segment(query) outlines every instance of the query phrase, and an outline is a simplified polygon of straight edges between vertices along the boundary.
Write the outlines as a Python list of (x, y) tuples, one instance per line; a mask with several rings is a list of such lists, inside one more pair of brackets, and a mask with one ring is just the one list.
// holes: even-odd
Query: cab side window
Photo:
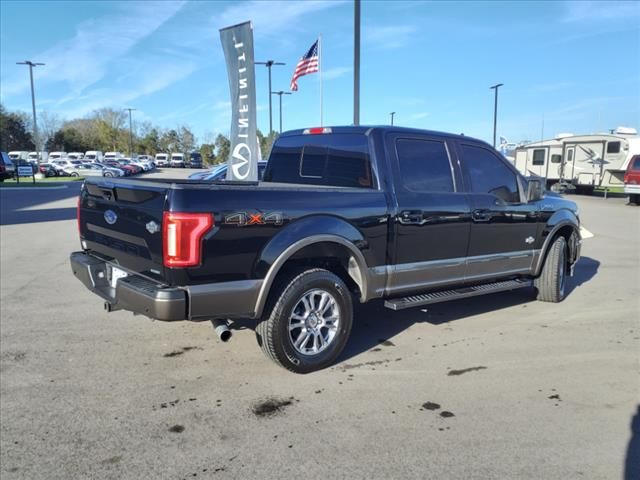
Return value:
[(519, 203), (520, 199), (516, 174), (495, 154), (488, 149), (472, 145), (464, 144), (461, 146), (463, 155), (464, 163), (470, 177), (472, 192), (480, 194), (492, 194), (504, 203)]
[(408, 191), (419, 193), (449, 193), (455, 191), (450, 160), (444, 141), (398, 138), (396, 142), (396, 148), (402, 184)]

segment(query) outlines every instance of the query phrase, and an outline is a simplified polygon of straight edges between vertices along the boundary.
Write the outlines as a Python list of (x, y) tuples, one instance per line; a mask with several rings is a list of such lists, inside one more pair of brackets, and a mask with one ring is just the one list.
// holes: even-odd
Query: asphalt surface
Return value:
[(219, 343), (209, 323), (161, 323), (124, 312), (104, 313), (101, 302), (70, 274), (68, 253), (79, 248), (75, 219), (77, 184), (65, 190), (0, 191), (0, 478), (11, 479), (131, 478), (404, 478), (578, 478), (601, 479), (640, 478), (639, 356), (640, 348), (640, 209), (624, 205), (624, 199), (576, 197), (584, 224), (595, 236), (585, 241), (568, 298), (561, 305), (536, 302), (528, 289), (399, 312), (388, 311), (378, 302), (358, 307), (352, 339), (340, 361), (333, 368), (303, 376), (291, 374), (268, 361), (259, 349), (250, 322), (241, 323), (228, 344)]

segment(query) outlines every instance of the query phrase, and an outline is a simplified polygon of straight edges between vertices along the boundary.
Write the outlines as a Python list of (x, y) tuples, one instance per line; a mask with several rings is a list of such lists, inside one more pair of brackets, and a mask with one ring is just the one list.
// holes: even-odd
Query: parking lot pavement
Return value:
[[(569, 297), (561, 304), (539, 303), (528, 289), (399, 312), (386, 311), (380, 302), (359, 306), (352, 338), (342, 358), (333, 368), (303, 376), (289, 373), (262, 357), (249, 322), (241, 322), (229, 344), (219, 343), (209, 323), (161, 323), (124, 312), (105, 313), (98, 298), (83, 288), (70, 272), (68, 254), (79, 247), (74, 219), (56, 218), (52, 221), (9, 222), (1, 226), (0, 309), (0, 476), (4, 479), (134, 478), (386, 478), (624, 478), (640, 478), (630, 468), (640, 466), (639, 389), (640, 209), (626, 206), (623, 200), (576, 197), (584, 224), (595, 236), (585, 241)], [(55, 210), (75, 207), (75, 197), (58, 198), (27, 200), (30, 213), (55, 203)], [(12, 200), (14, 213), (24, 211)], [(635, 414), (636, 437), (630, 429)]]

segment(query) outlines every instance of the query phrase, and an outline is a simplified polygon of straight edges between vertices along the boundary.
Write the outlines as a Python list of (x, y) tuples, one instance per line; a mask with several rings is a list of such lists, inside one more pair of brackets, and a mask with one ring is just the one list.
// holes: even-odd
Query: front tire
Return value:
[(286, 276), (275, 286), (256, 330), (258, 341), (266, 356), (281, 366), (296, 373), (308, 373), (322, 369), (332, 364), (344, 349), (351, 331), (353, 315), (353, 308), (351, 294), (344, 282), (336, 275), (324, 269), (311, 269)]
[(560, 302), (565, 298), (565, 294), (567, 274), (567, 264), (566, 260), (567, 244), (564, 237), (560, 236), (553, 242), (550, 248), (540, 275), (534, 282), (534, 285), (537, 289), (537, 299), (541, 301), (556, 303)]

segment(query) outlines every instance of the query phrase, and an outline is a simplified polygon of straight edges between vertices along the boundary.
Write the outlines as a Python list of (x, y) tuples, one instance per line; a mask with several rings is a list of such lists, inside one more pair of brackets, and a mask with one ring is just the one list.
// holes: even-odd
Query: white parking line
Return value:
[(594, 234), (585, 228), (581, 226), (580, 229), (580, 234), (583, 240), (584, 239), (593, 238), (594, 236)]

